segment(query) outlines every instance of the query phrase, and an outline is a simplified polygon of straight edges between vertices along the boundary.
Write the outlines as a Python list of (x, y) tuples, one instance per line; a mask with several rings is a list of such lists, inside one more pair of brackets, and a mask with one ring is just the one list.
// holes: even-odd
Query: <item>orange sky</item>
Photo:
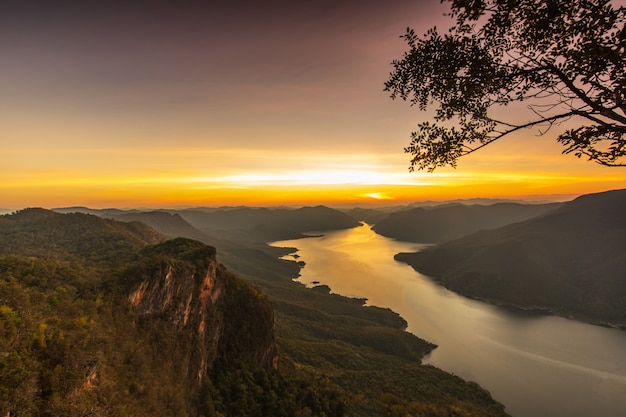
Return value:
[(482, 197), (505, 198), (566, 198), (585, 193), (626, 187), (626, 168), (606, 168), (561, 153), (554, 132), (539, 138), (533, 130), (502, 141), (460, 161), (457, 169), (439, 169), (433, 173), (408, 173), (409, 157), (402, 152), (416, 123), (429, 118), (403, 102), (393, 102), (383, 90), (393, 59), (400, 58), (405, 46), (399, 37), (409, 25), (422, 33), (434, 24), (446, 25), (443, 6), (436, 0), (277, 2), (261, 7), (259, 2), (241, 1), (217, 6), (191, 2), (86, 2), (80, 7), (55, 7), (26, 0), (0, 6), (0, 92), (0, 209), (32, 206), (151, 207), (341, 203), (360, 205), (377, 202), (387, 205), (419, 200)]

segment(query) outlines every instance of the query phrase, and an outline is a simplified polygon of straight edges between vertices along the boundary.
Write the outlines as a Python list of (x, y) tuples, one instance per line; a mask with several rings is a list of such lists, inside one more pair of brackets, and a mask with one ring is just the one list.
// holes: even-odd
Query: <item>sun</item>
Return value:
[(372, 193), (367, 193), (362, 195), (362, 197), (365, 197), (377, 200), (393, 200), (393, 197), (392, 197), (385, 193), (379, 192), (374, 192)]

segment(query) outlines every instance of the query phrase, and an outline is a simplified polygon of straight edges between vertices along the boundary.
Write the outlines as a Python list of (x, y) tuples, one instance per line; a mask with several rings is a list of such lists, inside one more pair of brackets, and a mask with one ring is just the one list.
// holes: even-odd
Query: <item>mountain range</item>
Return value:
[(242, 207), (207, 210), (192, 209), (177, 211), (186, 221), (199, 230), (223, 236), (237, 236), (241, 239), (253, 240), (265, 242), (270, 241), (291, 239), (305, 236), (303, 232), (311, 232), (342, 229), (359, 226), (359, 222), (345, 213), (323, 206), (295, 208), (260, 208)]
[[(196, 229), (176, 213), (71, 208), (63, 210), (66, 214), (40, 209), (27, 209), (0, 217), (0, 415), (18, 415), (249, 416), (322, 416), (421, 415), (457, 415), (506, 416), (503, 406), (477, 385), (420, 362), (421, 357), (435, 346), (404, 331), (407, 322), (389, 309), (363, 306), (364, 300), (341, 297), (322, 287), (311, 290), (292, 281), (300, 269), (296, 262), (278, 259), (292, 249), (270, 247), (253, 239), (229, 240)], [(120, 216), (124, 222), (73, 211), (86, 211), (107, 216)], [(300, 233), (310, 229), (291, 229), (290, 233)], [(205, 243), (216, 242), (218, 249)]]
[(488, 205), (477, 204), (467, 205), (454, 203), (429, 207), (418, 207), (391, 213), (386, 217), (378, 221), (373, 228), (376, 233), (399, 240), (421, 243), (437, 243), (459, 238), (483, 229), (491, 229), (531, 218), (558, 207), (562, 203), (529, 204), (502, 202)]
[(602, 193), (585, 195), (536, 217), (492, 230), (485, 230), (414, 253), (396, 254), (396, 259), (411, 264), (416, 270), (433, 277), (447, 287), (462, 294), (500, 304), (543, 310), (592, 322), (626, 326), (626, 190), (615, 190)]

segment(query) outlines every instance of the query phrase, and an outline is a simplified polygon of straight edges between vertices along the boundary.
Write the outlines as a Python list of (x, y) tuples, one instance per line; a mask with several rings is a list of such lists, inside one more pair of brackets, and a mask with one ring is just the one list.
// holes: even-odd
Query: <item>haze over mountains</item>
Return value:
[(591, 321), (626, 326), (626, 194), (626, 190), (616, 190), (603, 193), (585, 195), (537, 217), (493, 230), (486, 230), (415, 253), (397, 255), (395, 259), (407, 262), (420, 272), (433, 276), (447, 287), (468, 296), (514, 306), (543, 309), (562, 315), (570, 315)]
[(59, 208), (54, 210), (61, 213), (78, 212), (87, 213), (123, 221), (140, 221), (157, 226), (161, 232), (169, 236), (176, 236), (182, 233), (189, 237), (198, 231), (216, 237), (223, 237), (262, 242), (302, 237), (304, 232), (344, 229), (359, 226), (359, 222), (352, 217), (340, 211), (323, 206), (288, 208), (229, 207), (219, 208), (201, 208), (177, 210), (164, 210), (152, 211), (105, 209), (100, 210), (81, 207)]
[(185, 210), (179, 211), (182, 217), (195, 227), (201, 230), (218, 234), (226, 232), (244, 231), (247, 238), (263, 241), (279, 240), (304, 236), (302, 232), (309, 232), (341, 229), (359, 226), (357, 221), (344, 213), (324, 206), (314, 206), (295, 209), (281, 208), (252, 208), (248, 207), (234, 208), (227, 208), (207, 211), (201, 210)]
[[(286, 367), (307, 367), (332, 376), (330, 391), (347, 390), (370, 400), (343, 399), (354, 415), (372, 415), (373, 410), (382, 413), (394, 406), (423, 410), (449, 410), (456, 405), (481, 412), (475, 415), (504, 415), (501, 407), (476, 387), (437, 369), (419, 366), (419, 359), (434, 346), (403, 331), (407, 324), (396, 313), (374, 307), (362, 308), (363, 300), (351, 300), (329, 293), (327, 286), (311, 290), (292, 282), (302, 264), (278, 259), (293, 249), (267, 246), (268, 241), (305, 237), (306, 232), (343, 229), (359, 226), (359, 220), (374, 223), (375, 232), (401, 240), (440, 244), (412, 254), (396, 254), (396, 258), (431, 276), (449, 288), (470, 297), (526, 309), (538, 309), (593, 322), (626, 326), (626, 210), (626, 189), (578, 197), (569, 203), (532, 204), (504, 203), (477, 205), (441, 204), (433, 207), (335, 210), (324, 206), (299, 208), (250, 208), (246, 207), (148, 211), (109, 209), (101, 210), (78, 207), (55, 209), (63, 213), (83, 212), (94, 215), (59, 215), (39, 208), (1, 217), (0, 274), (1, 291), (9, 291), (13, 277), (28, 276), (29, 257), (39, 258), (43, 249), (55, 253), (36, 270), (54, 272), (42, 282), (28, 278), (19, 291), (41, 291), (58, 298), (58, 265), (62, 265), (82, 294), (95, 294), (96, 299), (86, 301), (89, 307), (107, 287), (101, 285), (101, 273), (120, 279), (119, 270), (138, 285), (124, 289), (127, 299), (142, 286), (148, 293), (134, 297), (138, 310), (153, 311), (153, 300), (166, 300), (169, 293), (160, 291), (153, 265), (133, 267), (142, 248), (165, 238), (186, 237), (218, 248), (216, 260), (267, 294), (277, 315), (276, 339)], [(160, 244), (151, 253), (188, 266), (196, 262), (191, 254), (205, 249), (193, 242), (170, 246)], [(160, 312), (179, 321), (186, 317), (182, 306)], [(394, 385), (393, 402), (378, 396), (389, 390)], [(6, 227), (14, 219), (23, 219), (20, 227)], [(266, 348), (258, 348), (253, 357), (262, 358)], [(424, 388), (436, 380), (436, 393)], [(78, 302), (76, 291), (65, 302)], [(17, 303), (2, 313), (19, 311)], [(158, 402), (155, 391), (150, 393), (150, 401)], [(399, 380), (397, 369), (407, 370)], [(87, 276), (99, 269), (93, 281)], [(39, 287), (46, 281), (53, 287)], [(188, 288), (183, 284), (176, 284), (177, 289)], [(214, 404), (217, 408), (234, 405)], [(85, 382), (75, 378), (76, 385)]]
[(564, 315), (574, 315), (588, 321), (615, 323), (622, 326), (626, 321), (622, 307), (626, 300), (624, 279), (626, 244), (624, 240), (624, 189), (584, 196), (567, 203), (528, 204), (505, 202), (465, 205), (455, 203), (411, 208), (359, 209), (341, 211), (321, 206), (296, 209), (280, 208), (250, 208), (246, 207), (149, 212), (82, 209), (104, 216), (126, 221), (142, 221), (167, 236), (186, 236), (224, 248), (223, 259), (252, 259), (264, 262), (276, 255), (276, 250), (260, 243), (275, 240), (302, 237), (304, 231), (341, 229), (357, 226), (361, 220), (376, 222), (373, 228), (379, 234), (401, 240), (425, 243), (448, 243), (413, 254), (398, 254), (396, 259), (409, 263), (421, 272), (434, 276), (449, 288), (469, 296), (509, 305), (547, 310)]
[(510, 203), (497, 203), (488, 205), (470, 205), (454, 204), (440, 205), (433, 207), (420, 207), (394, 212), (376, 223), (373, 229), (381, 235), (401, 240), (422, 243), (434, 243), (443, 242), (454, 239), (485, 229), (491, 229), (512, 223), (528, 219), (544, 213), (561, 205), (561, 203), (531, 204)]
[[(505, 416), (504, 408), (479, 386), (420, 362), (421, 357), (435, 346), (405, 331), (406, 322), (390, 309), (363, 306), (364, 300), (341, 297), (322, 287), (311, 290), (293, 281), (299, 270), (297, 262), (278, 259), (293, 249), (271, 247), (254, 239), (232, 240), (213, 236), (192, 226), (177, 213), (87, 209), (74, 207), (62, 214), (42, 209), (27, 209), (0, 218), (0, 352), (0, 369), (7, 370), (0, 395), (0, 414), (61, 415), (82, 415), (91, 410), (102, 415), (203, 416), (216, 415), (352, 415), (357, 416), (386, 415), (394, 409), (416, 414), (451, 415), (461, 409), (468, 415)], [(345, 214), (324, 208), (313, 210), (329, 221), (328, 227), (338, 227), (335, 218), (346, 219)], [(177, 238), (162, 243), (163, 236), (194, 236), (195, 240)], [(299, 237), (306, 229), (291, 228), (282, 230)], [(217, 257), (214, 249), (196, 240), (218, 244)], [(326, 227), (319, 219), (304, 225)], [(124, 223), (92, 215), (124, 218)], [(357, 224), (348, 217), (347, 225)]]

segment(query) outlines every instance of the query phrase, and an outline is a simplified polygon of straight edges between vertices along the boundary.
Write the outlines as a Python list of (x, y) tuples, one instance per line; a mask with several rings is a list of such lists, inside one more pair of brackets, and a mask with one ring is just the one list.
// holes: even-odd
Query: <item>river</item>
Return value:
[(334, 293), (352, 297), (367, 298), (367, 305), (387, 307), (399, 313), (408, 323), (408, 331), (439, 346), (423, 361), (477, 383), (491, 392), (495, 399), (502, 403), (513, 417), (551, 417), (556, 416), (579, 417), (626, 416), (626, 332), (583, 323), (563, 318), (498, 307), (463, 297), (444, 288), (408, 266), (392, 259), (397, 252), (417, 252), (423, 245), (392, 240), (376, 234), (367, 224), (353, 229), (325, 232), (320, 236), (294, 240), (274, 242), (273, 246), (298, 248), (298, 260), (306, 263), (298, 280), (306, 285), (327, 284)]

